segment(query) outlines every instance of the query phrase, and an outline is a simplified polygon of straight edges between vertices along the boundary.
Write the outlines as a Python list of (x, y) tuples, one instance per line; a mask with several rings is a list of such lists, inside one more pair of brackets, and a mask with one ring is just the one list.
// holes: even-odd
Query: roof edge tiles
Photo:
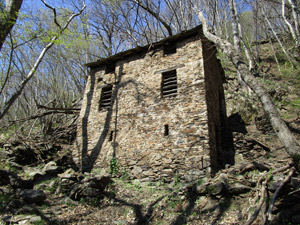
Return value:
[(85, 64), (86, 67), (90, 67), (91, 68), (100, 66), (114, 62), (119, 60), (125, 57), (128, 57), (134, 55), (138, 53), (145, 52), (151, 49), (155, 49), (160, 47), (164, 45), (166, 42), (170, 42), (177, 41), (188, 38), (194, 36), (198, 34), (202, 36), (203, 34), (201, 25), (198, 26), (192, 29), (184, 31), (175, 35), (167, 37), (162, 40), (158, 42), (154, 43), (144, 46), (139, 46), (135, 48), (121, 52), (112, 56), (105, 58), (100, 59), (96, 61)]

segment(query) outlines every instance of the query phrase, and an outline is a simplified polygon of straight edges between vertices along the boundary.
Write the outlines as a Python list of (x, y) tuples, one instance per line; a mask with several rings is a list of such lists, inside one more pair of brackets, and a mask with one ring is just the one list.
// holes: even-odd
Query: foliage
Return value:
[(110, 162), (110, 174), (114, 175), (118, 174), (119, 171), (117, 159), (116, 158), (112, 158)]

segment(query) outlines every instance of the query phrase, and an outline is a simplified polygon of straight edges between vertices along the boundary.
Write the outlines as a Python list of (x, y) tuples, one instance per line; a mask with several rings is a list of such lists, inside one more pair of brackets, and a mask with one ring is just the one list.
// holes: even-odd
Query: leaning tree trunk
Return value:
[(1, 49), (3, 44), (7, 36), (12, 29), (17, 20), (18, 14), (22, 4), (23, 0), (6, 0), (6, 5), (4, 8), (3, 12), (0, 12), (0, 51)]
[(249, 69), (243, 59), (242, 55), (236, 50), (232, 44), (209, 32), (207, 22), (204, 17), (202, 12), (198, 10), (198, 19), (202, 22), (203, 28), (203, 32), (207, 39), (208, 39), (216, 44), (232, 61), (237, 70), (240, 72), (241, 76), (244, 81), (254, 92), (257, 95), (261, 102), (264, 110), (269, 119), (270, 122), (280, 141), (285, 148), (287, 152), (292, 158), (294, 162), (297, 169), (300, 169), (300, 148), (299, 144), (293, 136), (285, 123), (281, 118), (276, 107), (273, 102), (272, 99), (264, 87), (259, 84), (254, 75)]

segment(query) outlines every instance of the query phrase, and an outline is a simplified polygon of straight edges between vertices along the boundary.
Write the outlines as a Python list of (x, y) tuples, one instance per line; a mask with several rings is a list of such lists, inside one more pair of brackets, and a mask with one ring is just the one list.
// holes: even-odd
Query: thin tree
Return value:
[(83, 1), (83, 5), (81, 9), (76, 13), (71, 14), (71, 15), (63, 25), (61, 25), (58, 21), (57, 17), (56, 10), (55, 8), (49, 5), (43, 0), (41, 0), (44, 4), (47, 7), (52, 10), (52, 11), (54, 15), (54, 22), (58, 28), (58, 32), (52, 37), (48, 44), (44, 47), (39, 56), (25, 78), (22, 81), (11, 96), (10, 97), (5, 103), (3, 109), (1, 109), (0, 114), (0, 120), (3, 118), (11, 107), (21, 94), (27, 84), (32, 78), (35, 74), (39, 66), (46, 54), (49, 49), (54, 45), (56, 40), (60, 37), (67, 28), (73, 19), (81, 14), (86, 7), (85, 2), (86, 1)]

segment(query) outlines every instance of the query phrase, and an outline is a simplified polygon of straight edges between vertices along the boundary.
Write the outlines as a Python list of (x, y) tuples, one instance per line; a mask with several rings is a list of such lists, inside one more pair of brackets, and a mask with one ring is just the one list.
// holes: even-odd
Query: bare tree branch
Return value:
[(83, 6), (79, 12), (77, 13), (72, 14), (68, 19), (64, 25), (59, 31), (44, 48), (35, 62), (29, 73), (28, 73), (26, 77), (21, 83), (17, 89), (5, 104), (2, 111), (0, 113), (0, 120), (2, 119), (16, 100), (21, 94), (26, 85), (31, 79), (34, 75), (36, 71), (43, 59), (47, 51), (53, 46), (55, 42), (60, 36), (67, 28), (70, 23), (75, 17), (80, 15), (86, 7), (85, 3), (83, 1)]
[(141, 7), (146, 11), (149, 13), (160, 22), (161, 22), (166, 29), (167, 29), (168, 33), (171, 37), (172, 34), (172, 31), (171, 26), (167, 23), (166, 22), (163, 18), (160, 17), (158, 13), (154, 12), (149, 6), (145, 5), (139, 0), (129, 0), (137, 4)]
[(44, 5), (53, 11), (54, 18), (54, 22), (59, 28), (60, 29), (61, 29), (61, 25), (59, 24), (57, 20), (57, 16), (56, 9), (53, 7), (47, 4), (45, 0), (41, 0), (44, 4)]
[(265, 194), (266, 192), (268, 179), (264, 179), (266, 180), (262, 183), (261, 194), (260, 200), (257, 207), (256, 208), (254, 212), (251, 216), (246, 222), (245, 225), (251, 225), (257, 217), (258, 216), (265, 199)]

